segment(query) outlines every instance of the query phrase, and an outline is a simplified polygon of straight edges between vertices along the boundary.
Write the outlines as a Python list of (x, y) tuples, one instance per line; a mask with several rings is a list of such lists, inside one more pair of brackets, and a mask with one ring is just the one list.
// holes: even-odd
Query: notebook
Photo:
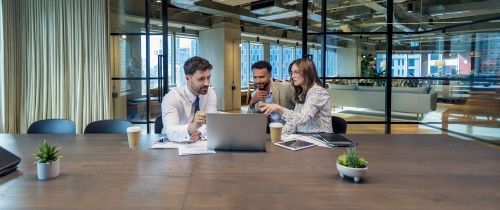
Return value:
[(262, 114), (238, 114), (216, 113), (207, 113), (207, 137), (208, 149), (222, 150), (265, 151), (266, 149), (266, 139), (267, 116)]
[(357, 145), (357, 142), (352, 140), (350, 140), (343, 136), (338, 134), (332, 133), (320, 133), (316, 134), (313, 134), (313, 137), (327, 144), (328, 146), (333, 147), (353, 147)]
[(2, 147), (0, 147), (0, 176), (2, 176), (10, 173), (17, 170), (17, 166), (20, 162), (21, 160), (22, 159)]

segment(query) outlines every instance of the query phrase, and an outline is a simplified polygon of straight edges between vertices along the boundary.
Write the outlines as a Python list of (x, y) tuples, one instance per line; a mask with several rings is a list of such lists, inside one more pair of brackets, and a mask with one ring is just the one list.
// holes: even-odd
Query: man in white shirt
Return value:
[(184, 64), (184, 69), (186, 81), (186, 85), (172, 89), (165, 96), (161, 105), (163, 125), (162, 134), (166, 134), (169, 139), (175, 141), (195, 141), (200, 140), (205, 135), (206, 125), (206, 113), (217, 112), (216, 103), (216, 95), (213, 89), (209, 88), (211, 75), (212, 65), (206, 59), (196, 56), (187, 60)]

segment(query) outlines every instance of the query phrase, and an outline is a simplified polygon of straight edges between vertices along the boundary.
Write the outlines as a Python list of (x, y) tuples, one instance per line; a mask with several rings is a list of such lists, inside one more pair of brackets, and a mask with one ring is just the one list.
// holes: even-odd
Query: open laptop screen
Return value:
[(218, 150), (227, 150), (258, 151), (266, 151), (266, 137), (267, 117), (262, 114), (239, 114), (217, 113), (207, 113), (207, 128), (208, 148)]

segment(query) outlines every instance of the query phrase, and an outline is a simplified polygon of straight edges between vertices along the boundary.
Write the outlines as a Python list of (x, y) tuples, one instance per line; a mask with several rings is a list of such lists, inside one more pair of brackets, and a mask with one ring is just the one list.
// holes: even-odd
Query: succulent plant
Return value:
[(347, 150), (344, 154), (340, 155), (337, 159), (337, 162), (341, 165), (353, 168), (364, 168), (368, 166), (368, 162), (363, 158), (359, 156), (355, 147), (351, 148), (347, 148)]
[(42, 144), (41, 142), (38, 146), (38, 150), (35, 156), (39, 163), (47, 163), (52, 162), (58, 160), (61, 156), (58, 155), (59, 151), (60, 151), (60, 147), (57, 147), (57, 145), (49, 145), (45, 139)]

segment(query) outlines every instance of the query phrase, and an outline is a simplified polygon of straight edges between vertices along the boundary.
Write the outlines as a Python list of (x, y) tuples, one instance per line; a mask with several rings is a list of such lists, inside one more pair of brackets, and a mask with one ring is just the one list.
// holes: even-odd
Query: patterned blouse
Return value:
[(296, 103), (294, 110), (285, 109), (285, 111), (282, 116), (282, 119), (286, 122), (282, 131), (284, 133), (293, 133), (297, 132), (308, 133), (314, 133), (323, 132), (332, 133), (331, 108), (331, 103), (328, 91), (319, 85), (316, 84), (308, 90), (304, 104)]

